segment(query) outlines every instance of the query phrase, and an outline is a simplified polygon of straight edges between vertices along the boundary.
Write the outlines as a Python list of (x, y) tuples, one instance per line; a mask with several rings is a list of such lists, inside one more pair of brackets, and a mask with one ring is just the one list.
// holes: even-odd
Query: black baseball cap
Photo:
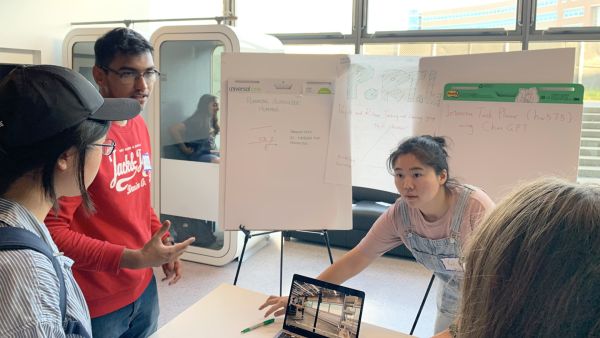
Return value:
[(139, 114), (142, 108), (137, 100), (129, 98), (103, 98), (92, 84), (80, 74), (70, 69), (52, 65), (33, 65), (31, 66), (18, 66), (2, 79), (0, 83), (0, 147), (9, 148), (30, 145), (56, 135), (69, 128), (77, 125), (87, 119), (105, 121), (113, 121), (128, 120)]

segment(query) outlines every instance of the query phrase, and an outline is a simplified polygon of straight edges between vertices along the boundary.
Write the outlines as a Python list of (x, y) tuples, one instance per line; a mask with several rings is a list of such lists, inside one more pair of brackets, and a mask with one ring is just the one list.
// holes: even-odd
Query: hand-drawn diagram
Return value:
[(347, 74), (347, 97), (340, 101), (344, 103), (344, 109), (338, 109), (340, 122), (347, 115), (351, 116), (351, 155), (337, 153), (334, 164), (351, 163), (353, 184), (378, 188), (386, 190), (394, 190), (393, 181), (386, 175), (385, 160), (396, 145), (403, 139), (413, 134), (413, 130), (426, 125), (434, 129), (437, 122), (436, 116), (431, 114), (420, 115), (415, 113), (413, 107), (414, 103), (425, 104), (440, 104), (440, 95), (433, 95), (431, 89), (436, 78), (435, 72), (420, 72), (418, 68), (418, 58), (363, 57), (359, 56), (350, 58), (352, 63)]
[(277, 147), (277, 129), (273, 128), (271, 125), (254, 127), (249, 129), (249, 132), (251, 139), (247, 144), (255, 144), (263, 147), (264, 151), (268, 151), (272, 148)]

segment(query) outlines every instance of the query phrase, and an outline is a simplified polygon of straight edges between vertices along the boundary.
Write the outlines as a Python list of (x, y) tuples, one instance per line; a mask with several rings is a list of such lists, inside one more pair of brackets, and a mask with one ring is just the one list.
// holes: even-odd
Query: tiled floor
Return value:
[[(363, 320), (370, 323), (406, 333), (410, 331), (413, 322), (431, 275), (427, 270), (413, 261), (397, 258), (381, 257), (363, 272), (345, 283), (344, 285), (365, 291), (366, 296)], [(184, 276), (176, 285), (169, 286), (159, 282), (159, 292), (161, 311), (159, 322), (160, 327), (222, 283), (232, 284), (237, 266), (237, 260), (222, 267), (217, 267), (190, 262), (183, 262)], [(279, 294), (279, 234), (271, 235), (268, 245), (246, 259), (242, 265), (237, 285), (249, 289), (269, 294)], [(293, 240), (284, 243), (283, 286), (284, 294), (289, 291), (292, 275), (296, 273), (314, 277), (329, 264), (326, 248), (319, 246)], [(420, 337), (428, 337), (432, 335), (435, 316), (435, 293), (437, 285), (434, 284), (414, 334)], [(347, 251), (333, 248), (334, 261)], [(154, 269), (157, 276), (162, 277), (164, 273), (159, 269)]]

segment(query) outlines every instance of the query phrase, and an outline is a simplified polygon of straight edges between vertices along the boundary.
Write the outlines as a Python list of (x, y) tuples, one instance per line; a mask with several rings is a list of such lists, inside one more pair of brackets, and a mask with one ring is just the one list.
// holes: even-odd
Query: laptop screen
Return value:
[(334, 284), (295, 274), (293, 279), (283, 326), (285, 330), (307, 337), (334, 337), (353, 338), (358, 337), (364, 300), (364, 292)]

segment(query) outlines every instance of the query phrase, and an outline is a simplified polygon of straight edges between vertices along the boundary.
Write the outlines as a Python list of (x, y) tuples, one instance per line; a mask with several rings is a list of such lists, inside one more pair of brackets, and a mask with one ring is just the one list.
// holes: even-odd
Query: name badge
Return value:
[(451, 271), (464, 271), (463, 267), (459, 259), (460, 258), (442, 258), (441, 260), (444, 265), (445, 269)]
[(152, 171), (152, 168), (149, 153), (144, 153), (142, 156), (142, 160), (144, 171), (148, 173), (148, 172)]

